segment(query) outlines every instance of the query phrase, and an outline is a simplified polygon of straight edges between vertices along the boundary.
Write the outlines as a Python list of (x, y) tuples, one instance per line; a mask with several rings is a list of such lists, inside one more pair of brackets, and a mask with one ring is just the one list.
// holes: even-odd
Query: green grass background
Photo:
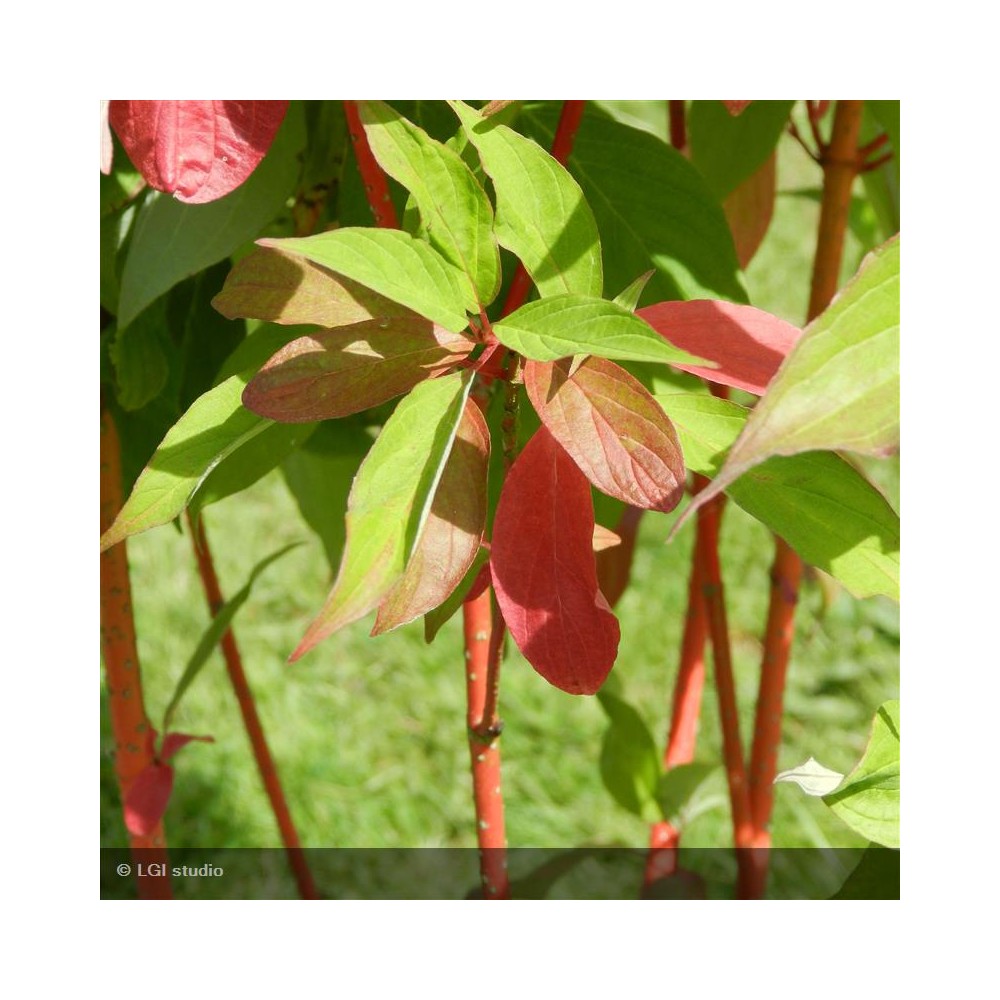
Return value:
[[(464, 715), (464, 681), (460, 615), (447, 624), (432, 647), (424, 644), (420, 622), (378, 639), (368, 638), (368, 620), (346, 628), (292, 667), (285, 660), (325, 598), (331, 581), (320, 543), (304, 525), (279, 473), (273, 473), (249, 490), (209, 509), (205, 515), (224, 593), (235, 593), (259, 559), (290, 541), (306, 542), (267, 571), (234, 622), (237, 641), (303, 844), (315, 847), (470, 847), (475, 845)], [(509, 844), (516, 847), (645, 846), (647, 825), (617, 805), (601, 784), (598, 762), (606, 720), (595, 698), (570, 697), (543, 682), (511, 643), (502, 676), (503, 776)], [(779, 768), (793, 767), (812, 754), (828, 767), (848, 771), (862, 752), (871, 718), (881, 701), (898, 696), (898, 608), (884, 599), (858, 601), (808, 580), (803, 588), (790, 673)], [(172, 847), (278, 847), (281, 842), (259, 778), (220, 653), (216, 652), (183, 701), (174, 729), (215, 737), (212, 744), (192, 744), (177, 755), (174, 791), (165, 821)], [(675, 515), (647, 514), (642, 523), (631, 586), (617, 608), (623, 635), (615, 671), (662, 746), (678, 659), (693, 530), (664, 544)], [(187, 536), (168, 525), (128, 541), (147, 712), (157, 727), (178, 677), (209, 619)], [(791, 139), (781, 140), (778, 203), (769, 236), (746, 274), (754, 304), (800, 323), (806, 309), (820, 173)], [(731, 503), (723, 521), (722, 554), (744, 740), (749, 740), (768, 596), (772, 543), (768, 531)], [(776, 788), (773, 834), (776, 847), (854, 846), (860, 842), (823, 804), (788, 784)], [(112, 763), (113, 747), (102, 684), (101, 713), (101, 846), (127, 844)], [(874, 237), (874, 216), (859, 199), (845, 255), (844, 277), (851, 275)], [(696, 820), (684, 836), (689, 846), (731, 845), (728, 813), (719, 809)], [(714, 689), (708, 685), (699, 733), (698, 759), (719, 760), (720, 750)], [(869, 470), (898, 507), (898, 462), (870, 463)], [(662, 132), (665, 120), (646, 123)]]

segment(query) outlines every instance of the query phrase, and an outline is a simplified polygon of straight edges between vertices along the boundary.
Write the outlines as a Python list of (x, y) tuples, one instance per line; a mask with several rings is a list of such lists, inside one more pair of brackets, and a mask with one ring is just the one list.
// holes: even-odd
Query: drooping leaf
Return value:
[(661, 407), (638, 381), (613, 362), (590, 356), (570, 375), (571, 359), (550, 363), (528, 361), (524, 368), (524, 382), (529, 398), (542, 421), (595, 487), (633, 506), (669, 512), (680, 502), (685, 489), (686, 471), (676, 433)]
[(402, 576), (423, 531), (456, 434), (471, 383), (471, 374), (465, 371), (422, 382), (396, 407), (362, 464), (351, 488), (346, 521), (347, 539), (341, 568), (329, 597), (289, 660), (295, 661), (328, 636), (374, 609)]
[(243, 396), (244, 405), (259, 415), (283, 422), (302, 422), (337, 418), (360, 412), (407, 392), (419, 382), (448, 370), (470, 353), (476, 343), (458, 334), (453, 334), (412, 313), (407, 317), (387, 317), (315, 332), (291, 342), (275, 354), (251, 380)]
[(658, 303), (639, 310), (637, 315), (675, 346), (715, 362), (715, 368), (674, 362), (674, 366), (718, 384), (730, 385), (759, 395), (763, 393), (784, 359), (801, 335), (801, 331), (788, 322), (754, 307), (720, 301), (695, 300)]
[(381, 602), (371, 635), (378, 635), (407, 623), (437, 607), (460, 585), (480, 550), (487, 514), (487, 475), (490, 445), (489, 432), (481, 410), (472, 400), (466, 400), (463, 413), (422, 533), (403, 574)]
[(306, 523), (320, 538), (332, 573), (336, 573), (341, 561), (346, 534), (345, 519), (348, 498), (352, 483), (360, 465), (373, 442), (359, 419), (322, 422), (301, 448), (291, 453), (283, 462), (282, 469), (288, 487)]
[(556, 687), (573, 694), (593, 694), (599, 689), (614, 664), (619, 640), (619, 625), (598, 588), (592, 541), (594, 522), (589, 483), (573, 461), (544, 427), (539, 428), (508, 471), (494, 521), (490, 567), (497, 600), (514, 641), (537, 672)]
[(884, 456), (899, 446), (899, 237), (870, 254), (857, 274), (832, 303), (806, 330), (759, 402), (713, 483), (698, 495), (683, 518), (768, 457), (824, 449), (839, 449)]
[(427, 612), (424, 617), (424, 639), (427, 644), (433, 642), (438, 632), (454, 615), (464, 602), (474, 600), (490, 583), (488, 559), (489, 551), (481, 545), (464, 577), (445, 600), (435, 608)]
[(644, 720), (631, 704), (614, 694), (602, 690), (598, 692), (598, 701), (608, 716), (610, 724), (604, 735), (600, 758), (600, 770), (603, 783), (612, 796), (623, 808), (649, 822), (657, 822), (663, 818), (657, 800), (657, 790), (661, 775), (660, 757), (654, 740)]
[(383, 102), (363, 101), (358, 106), (371, 149), (382, 168), (412, 194), (431, 244), (448, 261), (466, 275), (480, 304), (485, 307), (497, 296), (501, 279), (499, 249), (493, 231), (493, 210), (484, 190), (457, 152), (427, 135), (424, 130), (412, 124)]
[[(650, 267), (656, 268), (643, 296), (646, 303), (679, 298), (723, 298), (743, 302), (748, 300), (726, 219), (719, 204), (697, 170), (683, 155), (653, 134), (601, 116), (590, 104), (577, 132), (567, 166), (580, 185), (595, 218), (606, 253), (604, 278), (607, 289), (622, 288)], [(546, 108), (525, 108), (518, 120), (539, 143), (550, 144), (556, 127), (555, 114)]]
[(838, 787), (844, 778), (843, 773), (827, 768), (821, 764), (813, 757), (809, 757), (804, 763), (794, 768), (781, 772), (775, 776), (774, 783), (785, 782), (796, 784), (802, 791), (811, 796), (818, 797), (824, 796)]
[(357, 323), (376, 318), (415, 316), (411, 310), (354, 281), (343, 277), (301, 256), (272, 246), (256, 248), (233, 267), (226, 279), (223, 289), (212, 301), (213, 306), (227, 318), (253, 318), (286, 325), (313, 325), (330, 328)]
[(860, 762), (837, 789), (824, 796), (824, 800), (842, 820), (861, 835), (886, 847), (896, 848), (900, 846), (899, 820), (900, 800), (900, 762), (899, 701), (888, 701), (881, 706), (875, 716), (868, 744)]
[(458, 116), (469, 140), (479, 153), (484, 169), (493, 182), (497, 197), (496, 234), (499, 242), (521, 260), (542, 297), (567, 293), (600, 296), (604, 290), (600, 240), (594, 216), (579, 186), (567, 170), (535, 142), (500, 123), (495, 117), (486, 118), (462, 102), (452, 100), (451, 105)]
[(143, 837), (151, 835), (165, 813), (172, 789), (174, 769), (166, 764), (153, 763), (144, 768), (137, 776), (125, 796), (123, 805), (125, 825), (130, 834), (134, 836)]
[(695, 364), (705, 360), (674, 347), (651, 329), (649, 325), (626, 308), (609, 301), (576, 295), (560, 295), (526, 304), (493, 326), (493, 331), (502, 344), (528, 358), (537, 361), (552, 361), (579, 354), (590, 354), (609, 359)]
[(694, 762), (675, 766), (669, 769), (660, 779), (656, 794), (663, 816), (677, 831), (682, 831), (703, 814), (728, 806), (729, 800), (725, 772), (719, 764)]
[(170, 430), (139, 477), (130, 495), (115, 521), (101, 539), (101, 552), (130, 536), (170, 521), (179, 515), (214, 468), (241, 445), (272, 424), (241, 406), (241, 396), (248, 378), (244, 375), (232, 377), (198, 398)]
[(773, 152), (788, 120), (794, 101), (755, 101), (740, 114), (734, 117), (720, 101), (692, 101), (689, 109), (688, 130), (691, 159), (717, 198), (722, 201), (764, 164)]
[(836, 894), (830, 899), (900, 899), (900, 851), (870, 844), (856, 867), (850, 874)]
[[(203, 634), (177, 682), (164, 713), (162, 730), (168, 734), (176, 711), (183, 697), (207, 662), (211, 654), (229, 628), (236, 614), (249, 598), (253, 586), (258, 577), (272, 564), (301, 543), (292, 543), (269, 555), (256, 564), (244, 586), (219, 609)], [(166, 755), (167, 745), (165, 741), (163, 750)], [(175, 744), (173, 750), (179, 749)]]
[(111, 102), (110, 121), (133, 162), (151, 186), (189, 204), (198, 204), (216, 200), (231, 192), (246, 180), (266, 154), (286, 114), (289, 101), (115, 101)]
[[(807, 562), (838, 578), (857, 598), (883, 594), (898, 601), (900, 581), (900, 519), (881, 493), (851, 465), (835, 454), (819, 452), (786, 457), (773, 457), (730, 485), (727, 491), (736, 503), (787, 541)], [(749, 411), (735, 403), (698, 393), (657, 393), (655, 397), (677, 429), (688, 469), (709, 477), (716, 476), (726, 454), (745, 424)]]
[(348, 227), (303, 238), (259, 240), (259, 244), (301, 256), (361, 284), (431, 320), (453, 333), (460, 333), (467, 325), (466, 312), (478, 313), (478, 303), (463, 273), (444, 259), (426, 243), (398, 230)]
[(298, 157), (306, 138), (301, 109), (292, 106), (270, 150), (253, 174), (231, 194), (207, 205), (184, 205), (169, 196), (153, 192), (144, 201), (137, 217), (122, 275), (118, 315), (119, 326), (127, 326), (146, 306), (181, 280), (230, 255), (237, 247), (258, 235), (263, 227), (283, 210), (287, 199), (294, 189), (300, 166)]
[(776, 195), (776, 154), (772, 154), (756, 171), (733, 190), (723, 202), (723, 209), (732, 234), (740, 267), (746, 270), (762, 243), (769, 229), (774, 211)]

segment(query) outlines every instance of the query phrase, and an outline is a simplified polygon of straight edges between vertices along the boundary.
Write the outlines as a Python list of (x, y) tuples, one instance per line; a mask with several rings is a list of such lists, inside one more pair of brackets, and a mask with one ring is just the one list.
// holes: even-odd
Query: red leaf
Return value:
[(615, 662), (620, 635), (618, 623), (598, 587), (593, 548), (594, 517), (589, 481), (543, 425), (527, 443), (507, 475), (496, 513), (491, 552), (491, 573), (498, 602), (513, 639), (534, 669), (555, 686), (571, 694), (593, 694), (600, 688)]
[(264, 157), (286, 113), (289, 101), (111, 101), (110, 121), (134, 164), (152, 187), (175, 195), (182, 203), (199, 204), (215, 200), (231, 192), (245, 180)]
[(743, 112), (752, 101), (748, 100), (728, 100), (722, 102), (733, 117), (737, 116)]
[(215, 742), (212, 736), (202, 736), (170, 732), (164, 738), (162, 748), (159, 757), (162, 762), (169, 761), (179, 750), (192, 741)]
[(732, 386), (760, 395), (764, 393), (770, 380), (801, 334), (801, 330), (786, 321), (754, 307), (713, 300), (663, 302), (638, 310), (637, 314), (672, 344), (717, 364), (715, 369), (681, 364), (674, 366), (715, 383)]
[(686, 474), (680, 446), (672, 423), (642, 384), (618, 365), (599, 357), (589, 357), (573, 370), (573, 358), (550, 363), (527, 360), (524, 371), (524, 383), (531, 402), (546, 427), (594, 485), (603, 492), (633, 506), (669, 512), (677, 506), (683, 495)]
[(776, 154), (772, 154), (758, 170), (745, 180), (726, 197), (723, 208), (733, 236), (740, 267), (745, 270), (759, 248), (769, 228), (773, 214), (776, 194)]
[(153, 832), (165, 813), (171, 792), (173, 781), (173, 768), (164, 764), (150, 764), (139, 773), (125, 797), (124, 806), (125, 823), (129, 832), (135, 836), (148, 836)]

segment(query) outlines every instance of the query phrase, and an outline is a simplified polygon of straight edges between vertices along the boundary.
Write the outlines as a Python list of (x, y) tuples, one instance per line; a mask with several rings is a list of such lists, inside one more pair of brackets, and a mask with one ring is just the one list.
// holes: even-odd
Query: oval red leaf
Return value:
[(124, 800), (124, 817), (127, 830), (135, 836), (150, 836), (165, 813), (172, 789), (173, 777), (173, 768), (163, 764), (150, 764), (138, 774)]
[(534, 669), (555, 686), (571, 694), (595, 694), (615, 663), (620, 635), (618, 622), (599, 590), (593, 548), (594, 517), (589, 481), (543, 425), (527, 443), (507, 475), (496, 513), (491, 550), (491, 573), (498, 602), (513, 639)]
[(801, 335), (799, 328), (771, 314), (750, 306), (711, 300), (661, 302), (639, 310), (635, 313), (672, 344), (717, 364), (717, 369), (680, 364), (673, 366), (715, 383), (732, 386), (761, 396), (788, 353)]
[(526, 361), (523, 384), (540, 419), (592, 483), (603, 492), (633, 506), (667, 512), (675, 508), (683, 496), (686, 474), (680, 445), (672, 423), (647, 390), (635, 378), (611, 361), (591, 356), (573, 370), (573, 358), (550, 363)]
[(221, 198), (239, 186), (259, 164), (270, 146), (287, 110), (289, 101), (116, 101), (111, 102), (110, 121), (133, 163), (152, 187), (173, 195), (184, 203), (199, 204)]

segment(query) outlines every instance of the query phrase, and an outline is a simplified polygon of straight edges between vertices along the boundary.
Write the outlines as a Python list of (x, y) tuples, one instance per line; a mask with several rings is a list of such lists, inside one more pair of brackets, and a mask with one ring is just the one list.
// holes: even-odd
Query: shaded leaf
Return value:
[(652, 330), (648, 324), (625, 308), (610, 301), (576, 295), (561, 295), (528, 303), (494, 325), (492, 329), (500, 342), (527, 358), (538, 361), (552, 361), (579, 354), (591, 354), (610, 359), (694, 364), (703, 360), (674, 347)]
[(428, 136), (424, 130), (412, 124), (383, 102), (361, 101), (358, 107), (371, 149), (382, 168), (412, 194), (431, 245), (448, 261), (467, 275), (479, 303), (484, 307), (496, 297), (501, 279), (499, 249), (493, 231), (493, 210), (484, 190), (457, 152)]
[(899, 700), (885, 702), (875, 715), (868, 744), (861, 760), (840, 787), (824, 796), (824, 800), (843, 821), (861, 835), (886, 847), (899, 848), (900, 765)]
[(715, 363), (715, 367), (705, 367), (673, 361), (674, 366), (718, 384), (730, 385), (759, 395), (763, 393), (784, 359), (801, 335), (801, 331), (788, 322), (754, 307), (720, 301), (696, 300), (684, 302), (663, 302), (640, 309), (636, 314), (674, 345)]
[(633, 706), (615, 694), (602, 690), (596, 695), (610, 722), (603, 739), (600, 760), (600, 770), (603, 783), (612, 796), (623, 808), (649, 822), (657, 822), (663, 818), (656, 797), (661, 774), (660, 757), (654, 740), (645, 722)]
[[(899, 517), (879, 491), (845, 460), (832, 453), (815, 452), (796, 456), (771, 458), (729, 486), (727, 491), (736, 503), (788, 542), (805, 561), (837, 577), (857, 598), (881, 594), (899, 600), (900, 572), (900, 540)], [(744, 425), (750, 412), (738, 404), (699, 393), (657, 393), (656, 400), (670, 417), (679, 436), (688, 469), (709, 477), (716, 476), (728, 450)]]
[(229, 320), (239, 317), (254, 318), (286, 325), (313, 325), (330, 328), (362, 322), (374, 318), (415, 316), (412, 311), (360, 284), (343, 277), (301, 256), (271, 246), (256, 248), (233, 267), (226, 279), (224, 287), (212, 301), (212, 305)]
[(807, 794), (816, 797), (821, 797), (837, 788), (844, 778), (844, 774), (825, 767), (811, 756), (804, 763), (794, 768), (778, 773), (774, 779), (774, 783), (787, 782), (795, 784)]
[(424, 639), (427, 644), (432, 643), (442, 626), (453, 617), (463, 603), (474, 600), (491, 583), (488, 563), (489, 551), (481, 546), (475, 556), (472, 563), (461, 581), (444, 601), (435, 608), (427, 612), (424, 617)]
[(101, 552), (131, 535), (171, 521), (181, 513), (214, 468), (241, 445), (272, 423), (242, 407), (240, 398), (248, 376), (234, 376), (198, 398), (168, 432), (137, 481), (128, 499), (112, 525), (101, 539)]
[(302, 111), (293, 107), (287, 116), (269, 152), (247, 181), (229, 195), (207, 205), (185, 205), (168, 196), (153, 191), (144, 201), (137, 217), (122, 275), (118, 314), (119, 325), (126, 326), (150, 303), (183, 279), (230, 255), (237, 247), (258, 235), (264, 226), (283, 210), (287, 199), (294, 189), (300, 168), (299, 155), (305, 141)]
[(396, 407), (359, 469), (350, 493), (346, 523), (347, 538), (343, 560), (333, 588), (322, 609), (289, 659), (295, 661), (339, 628), (358, 619), (378, 605), (403, 574), (427, 520), (458, 427), (471, 382), (471, 373), (457, 373), (421, 383)]
[(752, 414), (715, 480), (695, 498), (683, 515), (682, 520), (754, 466), (773, 455), (788, 455), (820, 449), (839, 449), (884, 456), (899, 447), (899, 240), (898, 236), (869, 255), (859, 271), (822, 314), (809, 325)]
[(630, 580), (638, 528), (643, 510), (626, 506), (617, 525), (616, 534), (621, 543), (616, 546), (599, 550), (595, 544), (597, 576), (600, 590), (611, 607), (615, 608)]
[[(656, 268), (643, 297), (646, 302), (682, 298), (723, 298), (746, 302), (747, 295), (737, 262), (732, 237), (722, 209), (700, 174), (684, 156), (655, 135), (599, 115), (590, 104), (577, 132), (567, 166), (580, 185), (595, 218), (606, 253), (604, 279), (607, 289), (622, 288), (650, 267)], [(541, 144), (550, 144), (556, 127), (556, 114), (548, 109), (527, 108), (518, 119)]]
[(535, 142), (491, 118), (486, 118), (462, 102), (452, 100), (451, 105), (458, 116), (469, 140), (479, 153), (484, 169), (493, 182), (497, 201), (495, 230), (499, 243), (519, 257), (542, 297), (566, 293), (600, 296), (603, 291), (600, 239), (594, 216), (579, 186), (567, 170)]
[[(253, 569), (245, 585), (220, 608), (203, 634), (177, 682), (164, 713), (162, 730), (168, 733), (175, 713), (182, 698), (202, 669), (230, 626), (234, 617), (249, 597), (254, 583), (261, 574), (272, 564), (301, 543), (294, 543), (284, 547), (261, 560)], [(169, 759), (168, 745), (165, 739), (162, 759)], [(173, 745), (172, 753), (180, 746)], [(196, 737), (186, 737), (186, 742)]]
[(663, 817), (678, 831), (682, 831), (701, 815), (720, 808), (725, 809), (729, 804), (728, 788), (724, 769), (718, 764), (694, 762), (671, 767), (660, 779), (656, 794)]
[(109, 345), (109, 356), (113, 366), (116, 398), (123, 409), (129, 411), (141, 409), (157, 396), (166, 384), (169, 374), (169, 363), (165, 348), (169, 339), (164, 302), (157, 302), (150, 306), (127, 328), (118, 327)]
[(289, 101), (115, 101), (110, 102), (110, 121), (134, 164), (152, 187), (175, 196), (181, 202), (196, 204), (213, 201), (231, 192), (246, 180), (262, 160), (286, 114)]
[(774, 211), (776, 194), (776, 154), (772, 154), (757, 171), (747, 178), (726, 197), (723, 203), (723, 209), (732, 234), (740, 267), (745, 270), (751, 262), (769, 230)]
[(481, 410), (473, 401), (467, 400), (423, 530), (403, 575), (382, 600), (371, 635), (378, 635), (407, 623), (437, 607), (460, 585), (480, 549), (487, 516), (487, 478), (490, 444), (489, 432)]
[(598, 690), (614, 664), (619, 640), (619, 625), (598, 588), (592, 541), (594, 522), (589, 483), (576, 465), (543, 426), (532, 437), (509, 470), (494, 521), (490, 567), (497, 600), (514, 641), (537, 672), (556, 687), (573, 694), (593, 694)]
[(173, 768), (164, 764), (153, 763), (144, 768), (136, 777), (125, 797), (123, 804), (126, 829), (134, 836), (143, 837), (151, 835), (165, 813), (172, 789), (173, 781)]
[(731, 100), (722, 102), (731, 115), (736, 116), (740, 115), (753, 101), (735, 100)]
[(832, 899), (900, 899), (900, 852), (870, 843), (858, 864)]
[(243, 395), (244, 406), (256, 413), (281, 422), (301, 422), (337, 418), (360, 412), (407, 392), (419, 382), (446, 371), (471, 352), (475, 343), (458, 334), (453, 334), (412, 313), (407, 317), (387, 317), (315, 332), (292, 341), (275, 354), (251, 380)]
[(686, 472), (676, 433), (660, 406), (640, 383), (620, 367), (599, 357), (589, 357), (570, 374), (571, 361), (567, 359), (553, 363), (527, 362), (524, 369), (524, 384), (531, 402), (546, 427), (598, 489), (633, 506), (669, 512), (680, 502), (685, 488)]

